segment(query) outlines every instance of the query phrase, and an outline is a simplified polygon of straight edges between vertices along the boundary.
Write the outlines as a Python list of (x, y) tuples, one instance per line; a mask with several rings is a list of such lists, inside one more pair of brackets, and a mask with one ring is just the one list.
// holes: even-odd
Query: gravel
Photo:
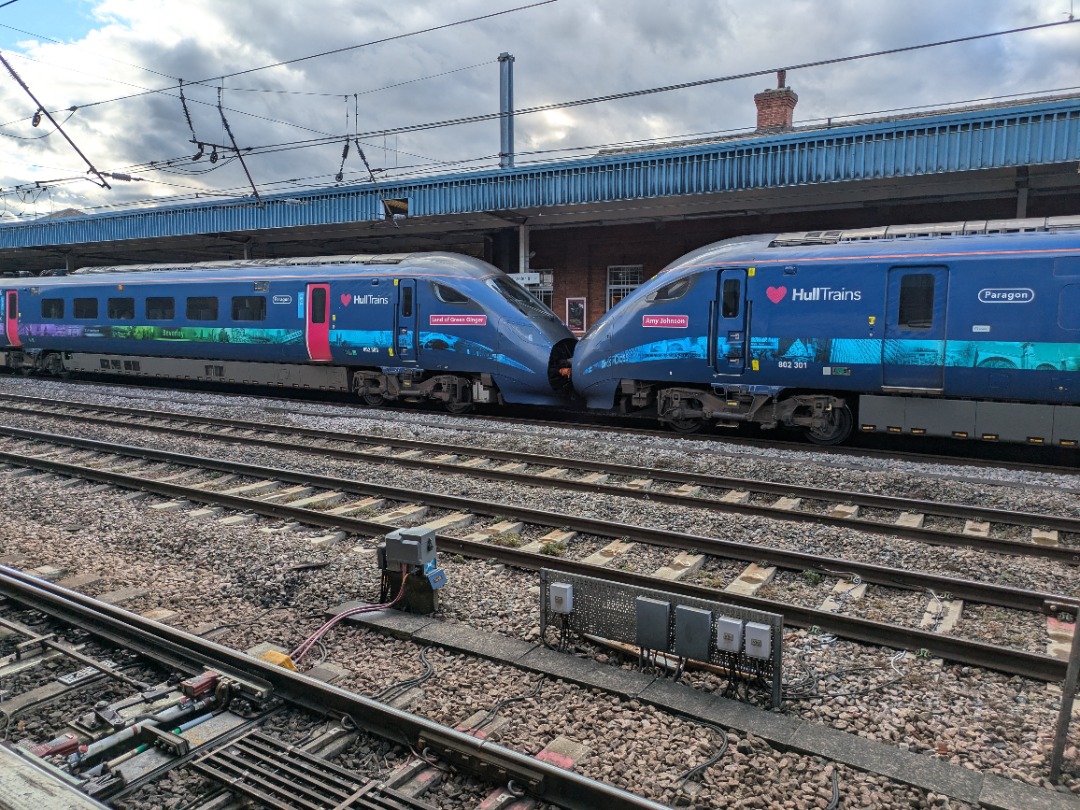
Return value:
[[(83, 484), (61, 489), (50, 479), (25, 480), (0, 474), (0, 553), (24, 552), (27, 567), (46, 564), (102, 575), (92, 594), (138, 586), (148, 593), (123, 607), (143, 611), (162, 606), (178, 612), (171, 624), (194, 631), (211, 622), (226, 625), (218, 641), (242, 650), (267, 640), (291, 649), (318, 626), (327, 607), (353, 598), (373, 601), (379, 593), (371, 540), (354, 536), (329, 549), (314, 549), (309, 542), (318, 532), (261, 519), (232, 527), (148, 508), (156, 500), (123, 501), (114, 490)], [(659, 437), (613, 437), (596, 431), (529, 427), (412, 412), (370, 411), (348, 406), (154, 390), (141, 391), (0, 377), (0, 391), (50, 397), (282, 422), (322, 429), (613, 461), (705, 473), (992, 505), (1007, 509), (1078, 515), (1078, 476), (868, 459), (840, 465), (811, 451), (764, 451)], [(785, 682), (800, 686), (799, 699), (785, 700), (782, 712), (966, 767), (1044, 786), (1061, 688), (984, 670), (874, 647), (790, 629), (785, 642)], [(533, 754), (560, 733), (589, 746), (581, 771), (666, 803), (710, 807), (825, 807), (830, 800), (836, 772), (843, 806), (960, 807), (959, 803), (827, 762), (774, 750), (757, 737), (727, 732), (728, 751), (717, 763), (682, 783), (683, 775), (715, 754), (724, 733), (636, 702), (550, 680), (537, 695), (507, 704), (496, 742)], [(1080, 595), (1074, 568), (1043, 561), (1007, 559), (969, 549), (947, 549), (857, 532), (661, 506), (645, 501), (512, 485), (438, 473), (335, 461), (208, 440), (139, 434), (129, 427), (78, 427), (75, 422), (4, 414), (8, 424), (368, 480), (400, 488), (403, 501), (420, 489), (502, 504), (505, 517), (516, 503), (596, 518), (962, 576), (1069, 595)], [(538, 638), (537, 575), (444, 555), (450, 586), (441, 592), (441, 619), (528, 640)], [(527, 691), (534, 679), (510, 668), (432, 649), (436, 674), (412, 710), (447, 724)], [(351, 671), (347, 687), (369, 695), (421, 672), (416, 646), (353, 627), (336, 629), (325, 641), (325, 658)], [(970, 605), (956, 633), (1041, 652), (1046, 632), (1039, 618)], [(863, 599), (843, 605), (844, 612), (915, 626), (932, 597), (871, 589)], [(767, 591), (787, 601), (816, 605), (836, 580), (782, 572)], [(620, 567), (647, 572), (669, 562), (672, 552), (639, 545), (616, 561)], [(710, 559), (696, 577), (718, 586), (736, 576), (742, 565)], [(1080, 794), (1080, 757), (1073, 737), (1066, 751), (1064, 790)], [(713, 674), (689, 672), (684, 679), (698, 688), (722, 694), (731, 686)], [(580, 559), (609, 540), (581, 536), (564, 553)], [(582, 644), (579, 652), (607, 661), (612, 654)]]

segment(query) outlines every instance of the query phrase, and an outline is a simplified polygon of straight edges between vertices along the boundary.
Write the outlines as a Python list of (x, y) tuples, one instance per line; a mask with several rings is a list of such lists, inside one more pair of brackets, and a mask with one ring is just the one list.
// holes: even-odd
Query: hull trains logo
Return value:
[(1029, 288), (984, 288), (979, 291), (978, 296), (979, 303), (1028, 303), (1034, 300), (1035, 294), (1033, 290)]
[[(849, 290), (845, 288), (817, 287), (811, 288), (796, 288), (791, 290), (791, 300), (805, 302), (823, 302), (862, 301), (862, 290)], [(789, 293), (787, 286), (770, 286), (765, 290), (767, 298), (774, 304), (780, 303)]]
[(368, 294), (362, 295), (355, 295), (347, 293), (342, 293), (340, 297), (341, 304), (347, 307), (350, 303), (360, 305), (385, 305), (390, 303), (389, 297), (381, 296), (376, 296)]

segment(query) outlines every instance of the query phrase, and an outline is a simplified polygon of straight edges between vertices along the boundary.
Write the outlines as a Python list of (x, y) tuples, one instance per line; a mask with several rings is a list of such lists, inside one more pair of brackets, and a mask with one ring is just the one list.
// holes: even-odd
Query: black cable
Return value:
[(827, 806), (825, 810), (836, 810), (839, 804), (840, 795), (839, 788), (839, 781), (838, 770), (834, 764), (832, 774), (832, 797), (830, 802)]
[(721, 741), (719, 748), (711, 757), (704, 762), (686, 771), (677, 779), (676, 784), (680, 788), (688, 781), (699, 776), (714, 765), (725, 755), (729, 745), (727, 731), (719, 726), (686, 716), (688, 720), (698, 725), (711, 729), (720, 735)]
[(427, 656), (430, 647), (426, 646), (421, 649), (420, 660), (425, 670), (418, 676), (390, 685), (371, 697), (376, 700), (385, 702), (398, 696), (411, 688), (421, 685), (434, 675), (435, 670), (432, 664), (428, 661)]
[(541, 673), (532, 689), (529, 692), (519, 695), (503, 699), (496, 704), (474, 725), (464, 731), (476, 731), (493, 721), (501, 710), (512, 703), (537, 696), (546, 680), (547, 676)]

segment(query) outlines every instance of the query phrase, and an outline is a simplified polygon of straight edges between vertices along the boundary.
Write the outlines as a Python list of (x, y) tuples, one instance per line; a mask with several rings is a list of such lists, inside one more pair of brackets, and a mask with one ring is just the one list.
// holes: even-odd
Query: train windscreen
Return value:
[(557, 320), (557, 316), (546, 306), (516, 283), (502, 276), (498, 276), (487, 280), (488, 286), (495, 290), (507, 300), (517, 309), (528, 317), (552, 321)]

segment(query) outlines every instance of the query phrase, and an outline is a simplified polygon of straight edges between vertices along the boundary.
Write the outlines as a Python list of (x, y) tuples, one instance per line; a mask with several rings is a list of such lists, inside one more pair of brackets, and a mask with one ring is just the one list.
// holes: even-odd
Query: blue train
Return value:
[(819, 444), (842, 443), (852, 430), (1077, 446), (1080, 435), (1080, 217), (1056, 217), (1043, 220), (1007, 220), (734, 238), (706, 246), (674, 262), (607, 313), (578, 343), (573, 360), (573, 386), (590, 407), (631, 411), (655, 407), (659, 419), (679, 431), (693, 431), (705, 423), (795, 427)]
[(478, 403), (556, 405), (572, 394), (565, 370), (575, 339), (554, 313), (490, 264), (450, 252), (405, 254), (86, 268), (67, 276), (0, 280), (0, 366), (31, 372), (83, 372), (351, 391), (373, 406), (388, 401), (434, 401), (457, 413)]

